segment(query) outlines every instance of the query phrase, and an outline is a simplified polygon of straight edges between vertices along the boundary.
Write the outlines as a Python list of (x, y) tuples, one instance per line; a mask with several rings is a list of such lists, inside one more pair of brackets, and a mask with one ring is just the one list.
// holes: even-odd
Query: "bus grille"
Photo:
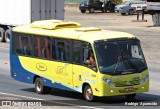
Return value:
[(118, 81), (120, 82), (116, 81), (118, 82), (114, 82), (116, 86), (117, 87), (130, 86), (139, 85), (141, 83), (138, 81)]

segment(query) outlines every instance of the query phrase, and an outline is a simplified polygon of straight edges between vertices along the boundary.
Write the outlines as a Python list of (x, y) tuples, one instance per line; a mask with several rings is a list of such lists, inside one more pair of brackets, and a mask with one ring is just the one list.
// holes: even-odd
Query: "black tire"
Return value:
[(85, 13), (87, 11), (85, 10), (81, 10), (81, 13)]
[(5, 32), (5, 40), (8, 44), (10, 41), (10, 29), (7, 29)]
[(107, 9), (103, 10), (106, 12), (104, 13), (107, 13)]
[(136, 94), (131, 94), (129, 95), (125, 95), (128, 101), (129, 100), (133, 100), (135, 98)]
[(128, 13), (128, 15), (133, 15), (134, 11), (133, 13), (134, 10), (130, 9)]
[(116, 12), (113, 10), (115, 9), (111, 7), (109, 10), (111, 12)]
[(2, 28), (0, 28), (0, 42), (5, 42), (5, 30)]
[(101, 9), (102, 13), (104, 13), (106, 11), (103, 9)]
[(89, 9), (89, 11), (90, 13), (94, 13), (95, 11), (93, 7)]
[(43, 82), (42, 82), (41, 78), (36, 78), (35, 83), (35, 91), (39, 94), (46, 94), (50, 92), (51, 88), (46, 86), (43, 86)]
[(107, 7), (105, 5), (104, 10), (104, 12), (107, 13)]
[(84, 88), (84, 92), (83, 90), (84, 96), (86, 101), (93, 101), (94, 99), (94, 97), (92, 89), (89, 85), (86, 85)]
[(126, 13), (121, 13), (121, 15), (126, 15)]
[(154, 15), (156, 12), (153, 10), (148, 10), (148, 12), (150, 15)]

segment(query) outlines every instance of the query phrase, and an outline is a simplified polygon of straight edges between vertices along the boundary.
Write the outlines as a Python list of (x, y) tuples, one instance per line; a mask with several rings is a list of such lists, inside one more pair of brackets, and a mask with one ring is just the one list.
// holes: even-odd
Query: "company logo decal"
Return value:
[(36, 63), (36, 68), (41, 71), (46, 71), (47, 70), (47, 66), (46, 65), (42, 63), (38, 63), (37, 65)]

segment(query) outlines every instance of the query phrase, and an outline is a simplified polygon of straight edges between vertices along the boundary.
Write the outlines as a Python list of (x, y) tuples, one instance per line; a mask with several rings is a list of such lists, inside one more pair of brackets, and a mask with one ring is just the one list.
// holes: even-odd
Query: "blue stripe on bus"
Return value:
[[(16, 80), (27, 83), (29, 83), (33, 84), (34, 75), (35, 77), (36, 75), (31, 72), (28, 71), (23, 68), (17, 55), (12, 55), (11, 58), (11, 67), (12, 65), (11, 73), (11, 77), (15, 79)], [(43, 79), (43, 84), (44, 86), (48, 86), (53, 88), (57, 88), (71, 91), (75, 91), (74, 90), (62, 84), (56, 82), (52, 83), (52, 81), (48, 79), (41, 77), (42, 81)], [(12, 75), (15, 73), (16, 73), (16, 76)]]

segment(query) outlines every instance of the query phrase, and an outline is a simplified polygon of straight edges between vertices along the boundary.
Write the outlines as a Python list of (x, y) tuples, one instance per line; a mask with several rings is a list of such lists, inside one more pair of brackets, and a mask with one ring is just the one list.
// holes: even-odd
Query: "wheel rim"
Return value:
[(129, 13), (131, 16), (133, 14), (133, 10), (130, 10)]
[(92, 9), (91, 7), (91, 13), (95, 12), (94, 11), (93, 7)]
[(87, 99), (90, 100), (91, 100), (93, 95), (92, 92), (91, 88), (89, 88), (86, 90), (86, 94), (85, 94)]
[(36, 84), (36, 88), (39, 93), (41, 90), (41, 84), (39, 80)]

